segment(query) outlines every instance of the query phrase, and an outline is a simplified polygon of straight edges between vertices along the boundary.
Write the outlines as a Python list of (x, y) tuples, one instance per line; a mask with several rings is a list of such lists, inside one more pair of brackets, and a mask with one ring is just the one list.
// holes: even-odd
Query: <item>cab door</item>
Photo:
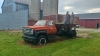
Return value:
[(56, 34), (57, 30), (53, 20), (52, 20), (48, 22), (49, 29), (49, 33), (50, 35), (55, 34)]

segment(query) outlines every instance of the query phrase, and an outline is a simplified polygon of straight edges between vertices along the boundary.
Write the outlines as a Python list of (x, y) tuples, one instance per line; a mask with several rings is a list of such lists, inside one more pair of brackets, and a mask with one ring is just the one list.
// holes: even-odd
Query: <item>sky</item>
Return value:
[(1, 8), (3, 1), (4, 0), (0, 0), (0, 14), (2, 12)]
[[(100, 12), (100, 0), (59, 0), (59, 10), (58, 8), (59, 14), (65, 14), (67, 12), (65, 11), (74, 12), (75, 14), (88, 13), (95, 13)], [(0, 0), (0, 6), (1, 8), (3, 1), (3, 0)], [(0, 12), (1, 13), (2, 12), (1, 9), (0, 7)]]

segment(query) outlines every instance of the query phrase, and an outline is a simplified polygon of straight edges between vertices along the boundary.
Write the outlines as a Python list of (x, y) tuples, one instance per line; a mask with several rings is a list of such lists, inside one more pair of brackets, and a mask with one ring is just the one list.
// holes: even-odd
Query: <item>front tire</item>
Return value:
[(41, 34), (38, 38), (37, 43), (39, 45), (43, 45), (47, 44), (47, 40), (46, 36), (42, 35)]

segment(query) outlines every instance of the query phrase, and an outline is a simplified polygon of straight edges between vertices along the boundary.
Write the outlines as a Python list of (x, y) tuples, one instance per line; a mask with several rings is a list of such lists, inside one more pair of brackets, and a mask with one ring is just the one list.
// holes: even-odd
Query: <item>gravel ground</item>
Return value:
[(88, 28), (77, 28), (77, 36), (79, 37), (88, 38), (92, 38), (92, 36), (89, 36), (88, 33), (100, 33), (100, 29), (96, 29)]
[(77, 28), (78, 31), (84, 31), (88, 32), (86, 31), (91, 32), (100, 32), (100, 28), (98, 29), (86, 28)]

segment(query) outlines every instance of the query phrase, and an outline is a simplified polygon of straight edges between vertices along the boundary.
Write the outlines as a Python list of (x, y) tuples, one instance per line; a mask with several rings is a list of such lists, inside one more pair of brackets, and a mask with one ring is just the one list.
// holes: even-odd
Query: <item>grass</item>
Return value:
[(26, 45), (23, 41), (22, 36), (21, 38), (22, 34), (23, 33), (16, 33), (18, 32), (13, 33), (13, 32), (0, 31), (0, 56), (100, 56), (100, 33), (88, 33), (89, 35), (93, 37), (94, 38), (81, 38), (81, 37), (79, 38), (66, 40), (53, 43), (53, 42), (41, 47), (32, 45), (33, 44), (27, 44), (26, 42)]

